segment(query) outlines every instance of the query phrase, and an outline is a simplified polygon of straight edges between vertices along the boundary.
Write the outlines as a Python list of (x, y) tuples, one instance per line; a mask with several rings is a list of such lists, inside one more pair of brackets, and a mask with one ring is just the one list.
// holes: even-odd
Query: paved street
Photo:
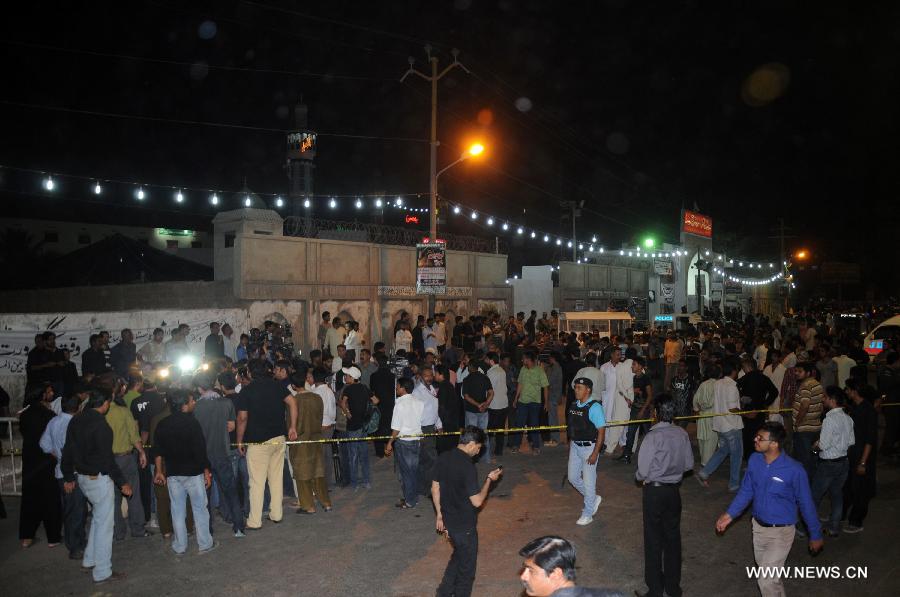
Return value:
[[(197, 597), (228, 594), (358, 596), (371, 595), (419, 596), (432, 595), (451, 551), (449, 545), (433, 531), (433, 515), (428, 500), (411, 512), (393, 508), (399, 493), (390, 461), (373, 462), (373, 489), (366, 492), (336, 491), (334, 512), (306, 517), (288, 513), (281, 525), (266, 523), (263, 531), (235, 540), (220, 520), (215, 528), (223, 545), (210, 555), (175, 558), (160, 537), (127, 540), (114, 546), (114, 568), (128, 573), (124, 581), (93, 589), (89, 576), (78, 571), (78, 563), (69, 561), (63, 547), (48, 550), (42, 529), (38, 535), (42, 541), (27, 551), (20, 550), (16, 539), (18, 500), (6, 498), (11, 517), (0, 522), (0, 586), (4, 595), (190, 595)], [(579, 550), (579, 582), (586, 585), (616, 587), (631, 595), (633, 589), (643, 589), (641, 491), (631, 481), (633, 467), (602, 459), (598, 483), (604, 501), (593, 525), (576, 527), (580, 503), (573, 488), (559, 486), (565, 470), (565, 448), (548, 448), (537, 458), (526, 453), (504, 456), (505, 476), (490, 498), (480, 518), (480, 551), (475, 596), (518, 596), (519, 548), (532, 538), (549, 533), (561, 534), (574, 542)], [(825, 553), (813, 559), (799, 539), (786, 564), (800, 566), (868, 566), (868, 581), (799, 580), (787, 582), (788, 594), (841, 595), (896, 595), (900, 589), (900, 549), (896, 541), (900, 478), (896, 465), (884, 463), (879, 470), (880, 486), (863, 533), (827, 541)], [(682, 489), (684, 507), (682, 531), (684, 549), (683, 586), (687, 595), (757, 596), (756, 583), (748, 579), (743, 567), (753, 564), (748, 515), (743, 517), (722, 538), (715, 535), (712, 523), (728, 502), (724, 468), (714, 476), (709, 491), (687, 478)]]

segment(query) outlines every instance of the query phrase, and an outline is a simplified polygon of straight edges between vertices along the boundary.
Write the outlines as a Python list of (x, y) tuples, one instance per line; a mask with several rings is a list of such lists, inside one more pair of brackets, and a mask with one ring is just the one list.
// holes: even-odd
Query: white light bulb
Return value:
[(101, 194), (102, 190), (102, 188), (99, 182), (96, 182), (94, 188), (94, 193), (97, 195)]
[(356, 208), (358, 209), (362, 208), (363, 205), (361, 200), (359, 199), (357, 199), (355, 205)]
[(396, 205), (401, 206), (403, 205), (403, 198), (398, 196), (395, 201)]
[(579, 250), (583, 250), (583, 243), (579, 243), (578, 248)]
[(488, 226), (493, 226), (494, 221), (493, 218), (489, 217), (486, 222)]
[(710, 251), (708, 250), (705, 251), (705, 256), (709, 256), (710, 255)]
[(478, 217), (478, 216), (477, 212), (473, 211), (471, 214), (471, 218), (472, 220), (476, 220)]
[(597, 238), (596, 236), (592, 236), (591, 241), (592, 243), (596, 243), (597, 242)]
[(532, 231), (530, 235), (532, 239), (535, 238), (536, 238), (536, 232)]
[(589, 252), (594, 252), (594, 247), (595, 246), (591, 245), (589, 247)]
[(605, 248), (601, 247), (600, 246), (599, 253), (604, 253), (604, 249)]
[(309, 208), (311, 204), (310, 205), (310, 201), (308, 198), (304, 200), (303, 204), (304, 208)]
[(143, 189), (139, 188), (136, 196), (138, 200), (143, 200), (145, 197), (145, 193)]
[(522, 227), (518, 227), (517, 230), (517, 234), (522, 235), (524, 231)]
[(381, 198), (377, 198), (375, 204), (377, 208), (381, 208), (383, 204), (383, 202)]
[(509, 224), (504, 222), (502, 226), (502, 229), (505, 231), (507, 231), (509, 227), (508, 225)]
[(743, 262), (739, 262), (738, 266), (739, 265), (741, 267), (743, 267)]
[(563, 243), (562, 242), (561, 239), (556, 239), (556, 245), (559, 246)]
[(514, 274), (513, 279), (518, 279), (518, 275), (516, 274)]
[(219, 201), (217, 194), (214, 193), (211, 198), (211, 203), (214, 205), (218, 205)]
[(54, 190), (55, 186), (55, 184), (52, 178), (48, 176), (45, 180), (44, 182), (44, 186), (46, 190), (50, 191)]
[(337, 203), (335, 199), (333, 198), (332, 198), (329, 203), (329, 206), (333, 209), (337, 207)]
[(774, 267), (774, 264), (773, 263), (769, 263), (769, 267), (770, 269)]
[(632, 253), (630, 250), (628, 253), (629, 258), (630, 257), (632, 257)]
[(620, 250), (620, 256), (624, 256), (624, 250)]
[(567, 243), (567, 248), (571, 248), (572, 247), (572, 243), (573, 242), (569, 241)]
[(252, 203), (251, 199), (249, 196), (245, 196), (245, 198), (244, 203), (245, 207), (250, 207)]
[(180, 190), (178, 190), (175, 196), (175, 198), (176, 202), (181, 203), (182, 203), (184, 199), (183, 194)]
[(453, 213), (455, 214), (459, 214), (461, 211), (459, 206), (454, 206), (453, 209)]
[(283, 199), (281, 197), (277, 197), (275, 202), (276, 206), (276, 207), (280, 208), (283, 207), (284, 203)]

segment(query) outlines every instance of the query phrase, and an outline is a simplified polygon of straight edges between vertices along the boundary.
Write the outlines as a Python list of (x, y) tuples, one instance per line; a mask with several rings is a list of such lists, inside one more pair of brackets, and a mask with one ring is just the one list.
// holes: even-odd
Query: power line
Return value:
[[(289, 133), (290, 129), (254, 126), (229, 123), (190, 120), (117, 113), (101, 111), (86, 110), (13, 101), (0, 99), (0, 104), (26, 108), (113, 118), (201, 126), (220, 128), (246, 130), (264, 132)], [(404, 137), (399, 137), (363, 135), (348, 133), (326, 132), (316, 132), (317, 136), (324, 137), (349, 138), (363, 140), (397, 141), (404, 142), (429, 143), (427, 139)]]
[[(198, 65), (198, 61), (193, 62), (131, 55), (62, 47), (39, 43), (16, 40), (0, 40), (4, 44), (29, 48), (99, 57), (129, 60), (157, 64), (192, 67)], [(208, 64), (203, 62), (204, 69), (234, 72), (243, 72), (263, 74), (274, 74), (301, 77), (326, 78), (348, 80), (396, 82), (396, 78), (312, 72), (313, 71), (294, 71), (282, 69), (257, 68)]]

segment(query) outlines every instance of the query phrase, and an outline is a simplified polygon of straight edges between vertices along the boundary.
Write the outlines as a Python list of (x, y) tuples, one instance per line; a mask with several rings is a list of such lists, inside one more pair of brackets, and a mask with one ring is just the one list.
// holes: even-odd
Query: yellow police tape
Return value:
[[(241, 445), (245, 447), (257, 445), (273, 445), (282, 443), (288, 445), (339, 443), (363, 441), (384, 441), (392, 439), (392, 436), (373, 436), (338, 438), (325, 438), (317, 440), (295, 440), (291, 441), (269, 440), (262, 442), (246, 442)], [(792, 412), (792, 409), (770, 410), (769, 409), (721, 413), (713, 413), (675, 417), (675, 420), (690, 420), (730, 415), (767, 414), (775, 414), (783, 412)], [(563, 425), (547, 426), (488, 429), (484, 432), (490, 434), (565, 430), (567, 426)], [(462, 431), (437, 432), (403, 435), (397, 435), (394, 439), (411, 439), (429, 437), (458, 436)], [(604, 428), (609, 427), (648, 423), (656, 423), (654, 418), (611, 421), (605, 424)], [(232, 444), (234, 448), (239, 444)]]

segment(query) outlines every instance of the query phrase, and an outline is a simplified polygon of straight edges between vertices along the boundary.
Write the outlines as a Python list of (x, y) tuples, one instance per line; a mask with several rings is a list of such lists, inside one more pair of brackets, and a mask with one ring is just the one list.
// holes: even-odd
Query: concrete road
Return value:
[[(130, 539), (114, 544), (114, 569), (128, 573), (125, 580), (95, 588), (88, 575), (79, 571), (79, 563), (68, 560), (64, 547), (48, 550), (43, 530), (38, 531), (41, 542), (26, 551), (17, 547), (18, 498), (5, 498), (10, 518), (0, 521), (0, 594), (9, 596), (48, 595), (189, 595), (196, 597), (220, 595), (417, 596), (433, 595), (451, 551), (448, 543), (435, 533), (430, 501), (423, 501), (414, 511), (394, 508), (399, 492), (391, 461), (373, 461), (373, 489), (364, 492), (334, 491), (335, 511), (302, 517), (289, 508), (282, 524), (265, 523), (263, 530), (240, 540), (232, 537), (228, 526), (218, 520), (215, 528), (222, 547), (209, 555), (175, 558), (162, 538)], [(641, 490), (632, 483), (633, 467), (602, 458), (597, 489), (604, 499), (593, 525), (576, 527), (581, 502), (575, 490), (560, 483), (566, 469), (566, 448), (547, 448), (539, 457), (525, 453), (504, 455), (505, 475), (490, 497), (479, 519), (480, 549), (475, 596), (514, 596), (520, 594), (518, 549), (532, 538), (557, 533), (576, 543), (579, 584), (617, 588), (628, 594), (643, 586)], [(867, 566), (866, 580), (787, 580), (787, 593), (826, 596), (900, 595), (900, 548), (897, 541), (900, 480), (897, 464), (881, 464), (879, 497), (873, 500), (864, 533), (827, 540), (825, 552), (815, 559), (807, 555), (805, 543), (798, 539), (787, 563), (792, 566)], [(753, 565), (749, 515), (742, 518), (721, 538), (714, 533), (713, 523), (732, 497), (726, 491), (727, 464), (711, 478), (711, 489), (703, 489), (689, 477), (682, 488), (683, 588), (686, 595), (757, 596), (756, 583), (748, 578), (744, 567)], [(478, 465), (481, 477), (488, 471), (487, 465)]]

